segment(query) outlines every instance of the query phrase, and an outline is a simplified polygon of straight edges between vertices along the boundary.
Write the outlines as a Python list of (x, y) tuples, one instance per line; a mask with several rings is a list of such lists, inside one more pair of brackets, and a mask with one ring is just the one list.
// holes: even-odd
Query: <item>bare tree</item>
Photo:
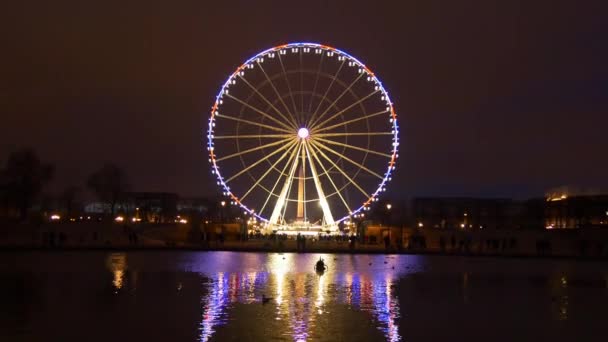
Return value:
[(73, 213), (78, 205), (78, 200), (81, 194), (81, 187), (71, 185), (66, 188), (61, 195), (62, 206), (63, 206), (65, 210), (68, 217), (71, 217)]
[(42, 162), (34, 150), (30, 148), (26, 148), (11, 153), (7, 161), (5, 169), (1, 171), (6, 184), (6, 191), (9, 202), (17, 208), (19, 212), (20, 219), (24, 220), (27, 216), (27, 213), (33, 202), (42, 190), (43, 186), (51, 180), (54, 173), (54, 168), (52, 164)]
[(91, 190), (95, 192), (99, 200), (110, 205), (112, 215), (115, 215), (116, 205), (123, 200), (128, 187), (127, 177), (123, 169), (113, 164), (107, 163), (95, 172), (88, 178), (87, 185)]

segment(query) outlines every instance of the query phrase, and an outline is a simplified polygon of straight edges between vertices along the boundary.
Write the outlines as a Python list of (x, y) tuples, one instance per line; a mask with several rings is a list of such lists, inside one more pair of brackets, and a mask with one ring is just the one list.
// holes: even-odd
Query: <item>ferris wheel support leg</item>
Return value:
[[(270, 218), (269, 223), (271, 227), (274, 225), (279, 225), (281, 216), (281, 210), (286, 204), (286, 199), (287, 193), (291, 185), (295, 172), (297, 168), (299, 158), (295, 157), (289, 175), (286, 179), (283, 187), (274, 207)], [(297, 149), (296, 156), (302, 147), (301, 146)]]
[(303, 143), (309, 163), (313, 179), (319, 199), (319, 201), (324, 217), (325, 225), (329, 227), (329, 229), (333, 231), (337, 228), (332, 214), (325, 196), (317, 173), (309, 151), (305, 141)]

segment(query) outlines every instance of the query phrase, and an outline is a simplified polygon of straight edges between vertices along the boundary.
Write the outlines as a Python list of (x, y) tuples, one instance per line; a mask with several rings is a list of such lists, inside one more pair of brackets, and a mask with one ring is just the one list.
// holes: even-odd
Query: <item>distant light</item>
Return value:
[(122, 222), (124, 221), (124, 217), (122, 216), (117, 216), (115, 219), (116, 222)]
[(465, 217), (468, 216), (468, 213), (465, 212), (464, 215)]
[(179, 223), (184, 224), (186, 224), (188, 221), (185, 219), (181, 219), (180, 218)]
[(220, 203), (222, 207), (225, 207), (226, 203), (225, 201), (221, 201)]
[(422, 222), (419, 222), (418, 225), (418, 227), (423, 227), (424, 226)]
[(50, 219), (53, 220), (60, 220), (61, 216), (60, 218), (60, 215), (54, 214), (50, 216)]
[(562, 196), (556, 197), (550, 197), (549, 196), (548, 201), (558, 201), (562, 200), (567, 199), (567, 195), (565, 194), (560, 195)]
[(461, 228), (465, 228), (465, 224), (463, 222), (460, 226)]
[(389, 202), (387, 205), (386, 203), (386, 207), (389, 211), (392, 207), (392, 206)]
[(303, 127), (298, 130), (298, 137), (302, 139), (304, 139), (308, 137), (309, 136), (309, 132), (308, 129)]

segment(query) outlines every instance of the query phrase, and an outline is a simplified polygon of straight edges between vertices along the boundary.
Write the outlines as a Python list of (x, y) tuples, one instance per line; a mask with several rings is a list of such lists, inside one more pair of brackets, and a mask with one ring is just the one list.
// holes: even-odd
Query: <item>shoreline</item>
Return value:
[(607, 256), (590, 255), (584, 256), (578, 255), (542, 254), (544, 255), (513, 253), (476, 253), (454, 252), (444, 252), (432, 250), (386, 250), (379, 248), (357, 248), (350, 250), (331, 248), (315, 248), (302, 251), (289, 248), (259, 248), (251, 246), (243, 246), (235, 248), (223, 247), (173, 246), (125, 246), (121, 245), (91, 246), (59, 246), (55, 247), (41, 246), (5, 246), (0, 246), (0, 254), (4, 253), (27, 252), (46, 252), (50, 253), (71, 252), (134, 252), (223, 252), (250, 253), (279, 253), (314, 254), (373, 255), (425, 255), (451, 257), (490, 258), (521, 259), (551, 259), (581, 261), (604, 261), (608, 260)]
[(373, 241), (367, 241), (371, 235), (366, 233), (364, 241), (356, 241), (352, 247), (346, 238), (307, 239), (304, 245), (288, 237), (251, 237), (235, 234), (219, 234), (215, 232), (204, 232), (198, 227), (180, 224), (141, 224), (129, 226), (117, 224), (95, 223), (75, 223), (77, 224), (10, 225), (0, 226), (0, 251), (150, 251), (220, 251), (278, 253), (386, 254), (423, 255), (510, 258), (551, 258), (582, 260), (608, 260), (608, 230), (533, 231), (519, 230), (491, 230), (475, 231), (420, 229), (388, 227), (378, 234)]

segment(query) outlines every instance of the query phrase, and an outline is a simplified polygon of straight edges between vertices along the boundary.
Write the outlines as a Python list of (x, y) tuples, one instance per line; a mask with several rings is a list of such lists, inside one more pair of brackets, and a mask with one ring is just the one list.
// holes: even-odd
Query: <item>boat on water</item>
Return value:
[(315, 271), (318, 273), (323, 273), (326, 269), (327, 271), (327, 266), (322, 258), (321, 258), (316, 262), (315, 267)]

